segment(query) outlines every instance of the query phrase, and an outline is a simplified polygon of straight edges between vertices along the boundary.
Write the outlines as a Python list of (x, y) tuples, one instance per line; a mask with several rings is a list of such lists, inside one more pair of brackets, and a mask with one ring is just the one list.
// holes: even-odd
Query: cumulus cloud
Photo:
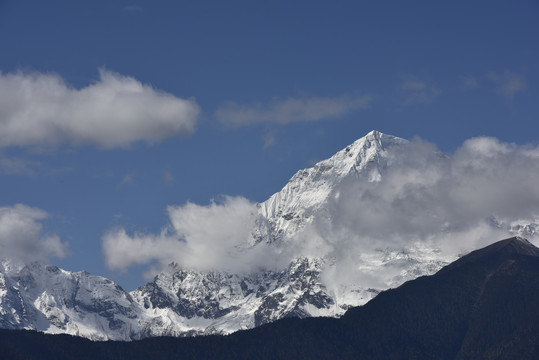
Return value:
[[(202, 206), (190, 203), (168, 209), (170, 223), (159, 235), (129, 234), (122, 228), (112, 230), (103, 237), (103, 249), (107, 265), (112, 269), (124, 270), (134, 264), (149, 264), (153, 261), (163, 264), (175, 261), (187, 267), (233, 271), (247, 271), (266, 266), (286, 266), (286, 262), (297, 256), (318, 256), (335, 259), (339, 269), (331, 270), (340, 278), (332, 280), (341, 284), (346, 273), (351, 282), (362, 279), (375, 285), (384, 281), (386, 275), (392, 271), (398, 276), (401, 267), (387, 268), (378, 275), (374, 269), (359, 269), (363, 258), (381, 249), (408, 249), (413, 245), (425, 249), (433, 258), (448, 259), (501, 239), (514, 235), (514, 226), (520, 224), (535, 224), (537, 232), (528, 234), (531, 241), (538, 241), (539, 235), (539, 147), (521, 146), (505, 143), (491, 137), (480, 137), (467, 140), (454, 154), (443, 154), (432, 143), (416, 140), (387, 150), (387, 166), (380, 164), (381, 178), (376, 181), (352, 177), (340, 183), (330, 196), (322, 211), (317, 214), (313, 221), (282, 247), (267, 245), (263, 242), (254, 245), (252, 233), (257, 217), (257, 206), (243, 198), (226, 197), (223, 202)], [(439, 249), (441, 253), (434, 253), (432, 249)]]
[(287, 124), (297, 122), (309, 122), (340, 117), (352, 111), (368, 107), (372, 100), (370, 96), (344, 96), (339, 98), (317, 97), (289, 98), (284, 100), (277, 99), (268, 104), (260, 104), (244, 105), (232, 102), (221, 107), (216, 111), (215, 116), (221, 123), (234, 126), (242, 126), (260, 123), (266, 123)]
[(434, 86), (430, 85), (423, 81), (412, 75), (404, 75), (400, 84), (399, 89), (403, 92), (404, 96), (404, 105), (408, 105), (424, 103), (430, 103), (442, 92)]
[(487, 78), (493, 82), (494, 82), (497, 87), (497, 91), (506, 99), (509, 101), (513, 101), (514, 97), (519, 93), (527, 91), (527, 85), (524, 77), (520, 75), (510, 71), (506, 71), (502, 73), (491, 72), (487, 74)]
[(14, 206), (0, 207), (0, 255), (4, 257), (25, 262), (37, 260), (45, 260), (51, 257), (64, 257), (67, 253), (67, 244), (61, 241), (57, 235), (49, 235), (44, 233), (42, 221), (48, 217), (47, 213), (41, 209), (35, 208), (20, 204)]
[(193, 132), (200, 109), (193, 100), (185, 100), (155, 89), (127, 76), (102, 69), (99, 72), (99, 80), (81, 89), (76, 89), (66, 84), (60, 76), (52, 74), (19, 72), (10, 74), (0, 74), (0, 147), (49, 147), (63, 144), (80, 145), (92, 145), (102, 148), (125, 148), (137, 142), (156, 143), (175, 134), (188, 134)]
[(254, 262), (263, 257), (259, 254), (264, 250), (263, 246), (255, 251), (245, 251), (253, 242), (251, 234), (254, 223), (256, 211), (256, 205), (241, 197), (224, 197), (223, 202), (212, 201), (209, 205), (205, 206), (189, 203), (182, 206), (168, 206), (167, 211), (170, 222), (158, 235), (136, 233), (129, 235), (124, 228), (111, 229), (102, 238), (103, 253), (106, 264), (112, 270), (125, 270), (130, 266), (136, 264), (150, 264), (154, 262), (164, 265), (174, 262), (179, 263), (186, 267), (205, 270), (218, 269), (232, 271), (241, 271), (260, 265)]

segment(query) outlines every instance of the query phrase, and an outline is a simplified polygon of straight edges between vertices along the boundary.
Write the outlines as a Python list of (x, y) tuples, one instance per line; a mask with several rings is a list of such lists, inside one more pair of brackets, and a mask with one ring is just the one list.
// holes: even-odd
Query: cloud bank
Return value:
[(539, 220), (539, 164), (539, 149), (503, 143), (493, 138), (481, 137), (468, 140), (451, 156), (440, 153), (434, 145), (419, 141), (412, 142), (393, 151), (391, 164), (378, 182), (351, 182), (340, 186), (338, 199), (332, 198), (329, 204), (330, 220), (325, 223), (316, 224), (317, 230), (324, 233), (323, 238), (331, 238), (333, 233), (346, 232), (336, 237), (354, 237), (360, 245), (372, 244), (378, 246), (400, 246), (416, 241), (433, 244), (452, 253), (467, 251), (511, 235), (508, 226), (515, 221), (527, 223)]
[(193, 100), (185, 100), (157, 90), (130, 77), (102, 69), (99, 72), (99, 81), (78, 90), (67, 85), (60, 76), (52, 74), (18, 72), (11, 74), (0, 74), (0, 147), (49, 147), (63, 144), (78, 145), (92, 145), (101, 148), (125, 148), (137, 142), (156, 143), (172, 135), (193, 133), (199, 112), (199, 108)]
[(297, 122), (309, 122), (340, 117), (352, 111), (367, 107), (373, 99), (367, 96), (356, 96), (354, 97), (341, 97), (337, 98), (317, 97), (291, 98), (284, 100), (275, 100), (268, 104), (263, 104), (243, 105), (231, 102), (217, 110), (215, 114), (216, 118), (223, 124), (234, 126), (242, 126), (260, 123), (264, 123), (287, 124)]
[[(249, 271), (258, 267), (284, 265), (295, 256), (326, 256), (337, 260), (339, 277), (356, 272), (357, 276), (364, 276), (367, 272), (357, 273), (362, 256), (383, 249), (409, 249), (412, 245), (430, 249), (439, 249), (446, 259), (513, 235), (519, 224), (533, 224), (527, 236), (534, 242), (539, 230), (539, 148), (504, 143), (489, 136), (469, 139), (453, 154), (443, 154), (432, 144), (418, 140), (389, 150), (388, 167), (381, 167), (382, 174), (380, 182), (359, 181), (354, 177), (342, 182), (331, 195), (323, 211), (314, 220), (283, 247), (277, 248), (261, 243), (251, 247), (254, 241), (252, 235), (257, 215), (256, 205), (241, 197), (226, 197), (223, 202), (202, 206), (190, 203), (168, 208), (170, 223), (159, 235), (138, 234), (130, 235), (122, 228), (110, 231), (103, 238), (103, 250), (108, 268), (123, 270), (134, 264), (149, 264), (155, 261), (163, 265), (174, 261), (186, 267), (232, 271)], [(373, 282), (381, 279), (373, 275)]]
[(61, 241), (57, 235), (52, 235), (44, 234), (43, 229), (42, 221), (48, 217), (47, 213), (41, 209), (35, 208), (20, 204), (14, 206), (0, 207), (0, 256), (24, 262), (45, 260), (54, 257), (64, 257), (67, 253), (67, 244)]
[[(166, 265), (172, 262), (177, 262), (188, 268), (193, 268), (206, 270), (217, 269), (232, 271), (243, 271), (257, 265), (249, 261), (254, 252), (250, 252), (245, 257), (246, 250), (252, 243), (251, 233), (254, 223), (257, 208), (255, 204), (242, 197), (224, 197), (222, 202), (218, 203), (214, 201), (205, 206), (189, 203), (182, 206), (170, 206), (166, 209), (171, 222), (162, 229), (161, 233), (156, 235), (136, 233), (130, 236), (124, 228), (116, 228), (109, 231), (102, 237), (102, 244), (105, 263), (109, 269), (123, 271), (133, 264), (149, 264), (156, 261), (162, 265)], [(262, 247), (256, 251), (263, 251)]]

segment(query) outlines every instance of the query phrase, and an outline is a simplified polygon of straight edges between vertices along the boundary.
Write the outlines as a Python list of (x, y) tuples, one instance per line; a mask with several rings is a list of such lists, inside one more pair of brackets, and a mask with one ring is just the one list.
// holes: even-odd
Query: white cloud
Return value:
[(345, 96), (337, 98), (317, 97), (289, 98), (285, 100), (275, 100), (268, 104), (263, 104), (243, 105), (231, 102), (226, 105), (219, 108), (215, 114), (216, 118), (221, 122), (228, 125), (237, 126), (241, 126), (262, 123), (270, 123), (285, 124), (297, 122), (309, 122), (340, 117), (352, 111), (368, 107), (372, 99), (368, 96), (361, 96), (349, 97)]
[(401, 83), (398, 88), (404, 93), (404, 105), (408, 105), (424, 103), (430, 103), (442, 92), (434, 86), (430, 85), (423, 81), (412, 75), (403, 75)]
[(527, 91), (527, 85), (524, 77), (520, 75), (510, 71), (506, 71), (502, 73), (491, 72), (487, 74), (487, 78), (496, 84), (498, 92), (505, 98), (509, 101), (513, 101), (516, 94)]
[[(241, 197), (225, 197), (222, 203), (212, 202), (206, 206), (189, 203), (182, 206), (169, 206), (167, 210), (170, 221), (169, 225), (164, 228), (159, 235), (137, 233), (130, 235), (122, 228), (116, 228), (106, 233), (102, 238), (102, 245), (106, 266), (113, 270), (125, 270), (130, 266), (136, 264), (149, 264), (156, 261), (162, 265), (166, 265), (173, 261), (179, 263), (188, 268), (193, 268), (205, 270), (214, 269), (224, 269), (230, 271), (243, 271), (263, 264), (262, 258), (263, 246), (256, 251), (244, 251), (252, 242), (251, 234), (256, 212), (256, 205)], [(266, 254), (271, 258), (271, 253)]]
[(80, 89), (69, 87), (59, 75), (38, 73), (26, 73), (0, 74), (0, 147), (38, 147), (57, 146), (62, 144), (81, 145), (93, 145), (103, 148), (125, 148), (137, 142), (156, 143), (175, 134), (188, 134), (194, 131), (199, 109), (194, 100), (185, 100), (157, 90), (134, 79), (101, 68), (99, 72), (100, 77), (98, 81)]
[(48, 214), (43, 210), (20, 204), (10, 207), (0, 207), (0, 252), (1, 256), (15, 260), (24, 261), (45, 260), (51, 257), (64, 257), (67, 253), (67, 244), (62, 242), (57, 235), (48, 235), (43, 233), (43, 226), (41, 222), (47, 218)]

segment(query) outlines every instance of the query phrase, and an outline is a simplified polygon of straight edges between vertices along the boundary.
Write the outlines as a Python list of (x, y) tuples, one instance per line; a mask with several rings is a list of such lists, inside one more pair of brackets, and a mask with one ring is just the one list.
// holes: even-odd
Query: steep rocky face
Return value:
[[(229, 274), (225, 273), (185, 271), (176, 264), (171, 264), (167, 270), (161, 273), (151, 282), (132, 292), (133, 298), (149, 313), (157, 315), (153, 320), (152, 335), (167, 335), (170, 331), (182, 335), (182, 327), (187, 325), (196, 333), (227, 333), (260, 325), (288, 316), (301, 317), (310, 316), (310, 308), (327, 310), (336, 305), (328, 294), (320, 279), (323, 264), (318, 259), (298, 258), (287, 269), (280, 271), (268, 271), (246, 275)], [(175, 324), (171, 319), (179, 320), (181, 324)], [(161, 324), (159, 329), (157, 324)]]

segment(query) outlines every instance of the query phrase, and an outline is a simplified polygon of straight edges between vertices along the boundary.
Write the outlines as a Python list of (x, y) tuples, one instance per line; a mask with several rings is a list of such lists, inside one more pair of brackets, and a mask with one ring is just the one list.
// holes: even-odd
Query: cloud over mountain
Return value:
[[(539, 217), (539, 148), (504, 143), (494, 138), (479, 137), (468, 140), (453, 154), (443, 154), (432, 144), (419, 140), (397, 145), (385, 150), (383, 161), (376, 165), (382, 177), (370, 181), (366, 178), (346, 177), (333, 188), (322, 210), (282, 246), (266, 246), (263, 242), (252, 247), (254, 223), (258, 212), (256, 205), (243, 198), (226, 197), (222, 203), (203, 206), (190, 203), (180, 206), (168, 208), (170, 223), (159, 235), (138, 234), (130, 235), (123, 229), (112, 230), (103, 237), (103, 249), (108, 266), (113, 269), (125, 269), (134, 264), (146, 264), (157, 261), (163, 264), (174, 261), (185, 267), (248, 270), (260, 266), (282, 264), (296, 256), (328, 256), (336, 260), (338, 274), (351, 274), (356, 271), (361, 258), (370, 251), (387, 248), (398, 249), (408, 248), (412, 244), (419, 244), (430, 249), (441, 249), (445, 255), (450, 257), (512, 234), (518, 224), (535, 224)], [(329, 171), (326, 166), (312, 168), (310, 172)], [(294, 222), (294, 214), (285, 214)], [(376, 283), (376, 274), (372, 274), (372, 281)]]
[(508, 228), (514, 221), (531, 222), (539, 220), (539, 185), (536, 180), (539, 176), (539, 148), (519, 147), (486, 136), (467, 140), (453, 155), (442, 154), (434, 145), (421, 141), (413, 141), (392, 151), (390, 163), (378, 182), (345, 182), (338, 190), (339, 198), (332, 198), (327, 206), (330, 216), (312, 225), (327, 239), (354, 239), (359, 248), (367, 246), (396, 246), (416, 241), (434, 244), (455, 254), (462, 251), (467, 251), (490, 242), (494, 238), (501, 238), (510, 234)]
[(102, 148), (125, 148), (137, 142), (156, 143), (173, 135), (193, 133), (200, 109), (194, 100), (186, 100), (155, 89), (131, 77), (121, 75), (104, 69), (99, 70), (99, 80), (85, 87), (78, 89), (68, 86), (60, 76), (54, 74), (17, 72), (17, 73), (0, 74), (0, 147), (47, 147), (65, 144), (76, 145), (90, 145)]
[(224, 197), (220, 203), (213, 201), (208, 205), (204, 206), (188, 202), (181, 206), (168, 206), (167, 211), (170, 223), (162, 229), (161, 233), (156, 235), (136, 233), (132, 235), (128, 234), (124, 228), (116, 228), (109, 231), (102, 237), (102, 246), (106, 265), (112, 270), (125, 270), (130, 266), (136, 264), (149, 264), (156, 261), (162, 265), (166, 265), (172, 262), (177, 262), (188, 268), (205, 269), (225, 269), (231, 271), (243, 270), (255, 265), (251, 252), (245, 256), (241, 256), (245, 249), (252, 243), (251, 232), (254, 222), (256, 211), (256, 205), (242, 197)]

